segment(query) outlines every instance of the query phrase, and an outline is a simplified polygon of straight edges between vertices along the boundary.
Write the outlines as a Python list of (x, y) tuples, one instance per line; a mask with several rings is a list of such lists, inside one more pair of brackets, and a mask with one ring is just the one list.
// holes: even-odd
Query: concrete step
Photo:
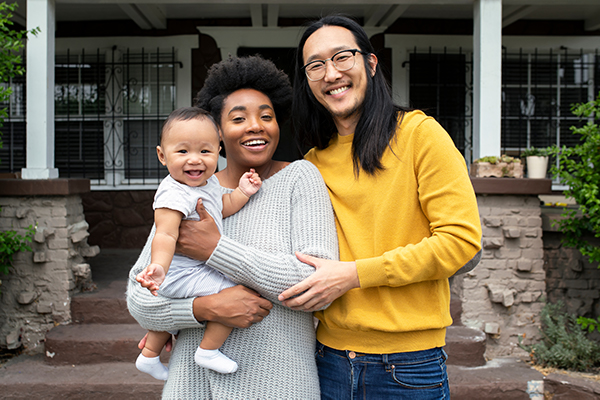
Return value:
[(486, 346), (486, 336), (484, 332), (474, 329), (462, 326), (451, 326), (447, 328), (445, 351), (448, 353), (448, 365), (458, 365), (470, 367), (478, 366), (482, 366), (486, 364), (485, 354)]
[(117, 280), (102, 286), (96, 291), (92, 292), (81, 293), (74, 295), (71, 301), (71, 310), (73, 323), (100, 324), (98, 323), (113, 324), (135, 324), (136, 322), (127, 310), (126, 295), (125, 295), (127, 280)]
[[(74, 324), (72, 325), (60, 325), (47, 332), (45, 346), (47, 363), (54, 365), (71, 365), (92, 364), (112, 362), (123, 362), (134, 363), (140, 351), (137, 347), (139, 341), (147, 332), (137, 324)], [(160, 359), (168, 363), (168, 354), (164, 354)]]
[(484, 366), (476, 367), (469, 367), (454, 365), (447, 365), (451, 396), (452, 400), (517, 400), (544, 399), (544, 376), (524, 362), (511, 358), (499, 358), (487, 362)]
[(60, 366), (50, 365), (45, 362), (42, 356), (27, 356), (23, 355), (10, 360), (7, 364), (0, 366), (0, 398), (5, 399), (34, 399), (57, 400), (111, 400), (160, 399), (164, 382), (155, 379), (144, 373), (139, 372), (132, 363), (118, 362), (70, 366)]

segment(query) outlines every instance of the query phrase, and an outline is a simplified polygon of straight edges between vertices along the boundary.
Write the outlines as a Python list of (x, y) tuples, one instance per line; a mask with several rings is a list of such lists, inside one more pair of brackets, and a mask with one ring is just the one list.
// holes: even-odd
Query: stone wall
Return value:
[(152, 204), (155, 190), (148, 191), (97, 191), (84, 194), (82, 198), (86, 219), (90, 225), (90, 236), (88, 240), (90, 244), (98, 245), (102, 248), (142, 248), (151, 229), (154, 219)]
[(483, 233), (483, 256), (479, 265), (473, 271), (453, 281), (453, 293), (460, 295), (462, 302), (462, 323), (467, 326), (483, 330), (488, 336), (486, 356), (491, 359), (500, 356), (524, 356), (525, 352), (518, 347), (519, 336), (526, 345), (539, 337), (539, 315), (544, 303), (546, 290), (542, 233), (542, 225), (539, 198), (532, 195), (477, 195)]
[(88, 229), (79, 195), (49, 196), (8, 196), (0, 193), (0, 231), (15, 230), (23, 236), (28, 225), (38, 226), (31, 246), (34, 252), (19, 252), (14, 257), (13, 267), (8, 275), (2, 275), (0, 319), (0, 347), (17, 348), (23, 345), (26, 352), (31, 354), (43, 352), (45, 333), (57, 324), (69, 323), (71, 319), (70, 304), (71, 296), (78, 291), (87, 289), (91, 285), (89, 265), (85, 263), (85, 257), (93, 257), (99, 253), (99, 248), (95, 246), (90, 247), (87, 242)]
[[(567, 312), (576, 316), (582, 316), (590, 318), (597, 318), (600, 314), (600, 270), (597, 262), (592, 263), (577, 250), (573, 248), (564, 247), (561, 243), (561, 234), (549, 224), (544, 224), (544, 240), (547, 301), (554, 304), (560, 301), (564, 303)], [(600, 239), (590, 238), (595, 245), (600, 247)]]

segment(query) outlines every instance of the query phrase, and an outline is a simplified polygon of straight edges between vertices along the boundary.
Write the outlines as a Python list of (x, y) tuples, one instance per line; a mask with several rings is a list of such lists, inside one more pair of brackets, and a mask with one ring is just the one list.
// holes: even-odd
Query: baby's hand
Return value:
[(165, 272), (162, 266), (158, 264), (151, 264), (136, 276), (136, 280), (141, 283), (142, 287), (144, 287), (151, 291), (153, 295), (157, 296), (158, 289), (165, 279)]
[(261, 188), (262, 182), (259, 176), (254, 169), (250, 169), (250, 171), (243, 174), (239, 182), (239, 187), (242, 192), (248, 197), (252, 196)]

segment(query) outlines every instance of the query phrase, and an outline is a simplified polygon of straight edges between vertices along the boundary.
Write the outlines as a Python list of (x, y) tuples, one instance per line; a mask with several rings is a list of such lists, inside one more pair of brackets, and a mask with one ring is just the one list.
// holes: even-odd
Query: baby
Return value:
[[(255, 171), (246, 172), (240, 179), (238, 187), (232, 193), (222, 195), (218, 179), (213, 176), (216, 170), (220, 148), (219, 130), (213, 118), (204, 110), (192, 106), (173, 111), (164, 123), (157, 152), (159, 161), (168, 168), (169, 174), (160, 184), (155, 195), (154, 203), (156, 232), (151, 246), (151, 263), (135, 278), (155, 295), (159, 294), (173, 298), (183, 298), (204, 296), (216, 293), (235, 284), (219, 272), (196, 260), (174, 254), (179, 232), (179, 226), (182, 219), (200, 219), (195, 209), (199, 198), (222, 232), (222, 219), (240, 210), (259, 189), (262, 183)], [(195, 354), (195, 361), (198, 365), (222, 373), (234, 373), (237, 369), (237, 363), (218, 351), (231, 332), (231, 328), (215, 322), (207, 322), (203, 338)], [(136, 366), (140, 371), (148, 373), (157, 379), (167, 380), (168, 370), (159, 360), (159, 355), (171, 333), (149, 331), (144, 348), (136, 361)]]

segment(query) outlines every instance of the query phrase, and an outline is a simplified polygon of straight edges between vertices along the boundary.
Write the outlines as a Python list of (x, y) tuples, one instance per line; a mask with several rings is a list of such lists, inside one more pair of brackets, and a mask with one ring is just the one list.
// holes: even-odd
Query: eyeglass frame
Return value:
[[(359, 49), (345, 49), (337, 52), (330, 57), (324, 60), (314, 60), (308, 63), (301, 68), (305, 73), (306, 77), (311, 81), (315, 82), (319, 81), (325, 77), (326, 73), (326, 62), (331, 61), (335, 69), (340, 72), (344, 72), (350, 70), (355, 66), (356, 62), (356, 53), (359, 53), (363, 55), (367, 55), (371, 53), (362, 51)], [(342, 70), (339, 69), (333, 59), (339, 54), (347, 51), (352, 52), (352, 54), (354, 61), (353, 65), (350, 68)], [(310, 78), (306, 69), (309, 65), (318, 62), (322, 62), (325, 68), (325, 72), (321, 78), (317, 79), (312, 79)]]

